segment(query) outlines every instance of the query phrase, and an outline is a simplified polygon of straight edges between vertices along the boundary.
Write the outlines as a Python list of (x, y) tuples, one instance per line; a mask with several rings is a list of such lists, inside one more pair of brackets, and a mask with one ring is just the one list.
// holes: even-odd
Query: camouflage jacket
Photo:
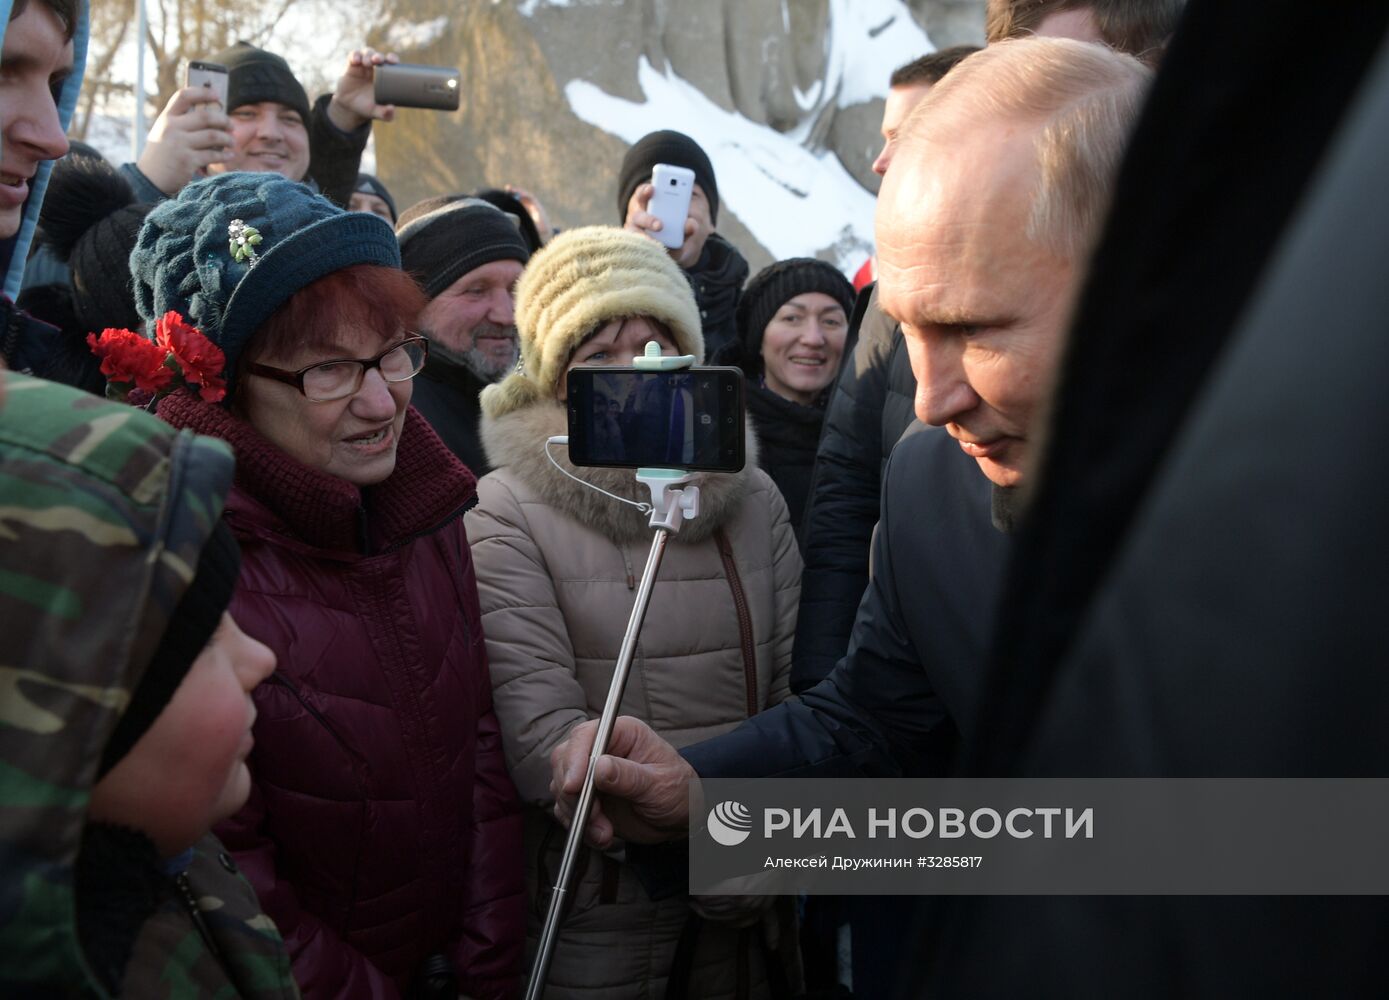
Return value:
[[(78, 943), (74, 870), (101, 752), (134, 691), (196, 566), (201, 550), (220, 515), (232, 475), (232, 457), (226, 444), (169, 427), (146, 413), (39, 379), (0, 373), (8, 391), (0, 409), (0, 751), (0, 993), (7, 997), (105, 996)], [(129, 997), (296, 997), (283, 942), (232, 865), (219, 862), (220, 845), (210, 836), (201, 842), (178, 890), (139, 927), (121, 993)], [(199, 919), (178, 896), (192, 895)]]

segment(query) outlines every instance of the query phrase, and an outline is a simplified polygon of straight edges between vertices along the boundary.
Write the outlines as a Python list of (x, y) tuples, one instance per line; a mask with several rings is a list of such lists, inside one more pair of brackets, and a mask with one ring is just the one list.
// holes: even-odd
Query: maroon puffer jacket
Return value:
[(407, 414), (394, 474), (366, 492), (365, 508), (358, 488), (293, 461), (241, 419), (180, 391), (161, 402), (159, 414), (172, 423), (229, 440), (237, 454), (236, 482), (225, 515), (243, 547), (243, 565), (231, 612), (244, 631), (270, 646), (278, 656), (278, 672), (256, 690), (255, 748), (249, 760), (254, 789), (246, 808), (216, 829), (287, 941), (296, 978), (306, 997), (393, 998), (405, 993), (422, 960), (441, 952), (453, 962), (461, 992), (476, 999), (511, 996), (518, 988), (524, 929), (520, 807), (505, 767), (489, 683), (473, 567), (461, 515), (475, 500), (475, 481), (412, 408)]

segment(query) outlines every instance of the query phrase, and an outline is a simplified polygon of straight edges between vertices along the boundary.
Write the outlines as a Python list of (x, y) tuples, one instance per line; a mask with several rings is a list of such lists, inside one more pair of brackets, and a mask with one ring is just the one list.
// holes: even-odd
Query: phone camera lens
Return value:
[(677, 184), (677, 179), (671, 177), (670, 182), (669, 181), (670, 186), (676, 186)]

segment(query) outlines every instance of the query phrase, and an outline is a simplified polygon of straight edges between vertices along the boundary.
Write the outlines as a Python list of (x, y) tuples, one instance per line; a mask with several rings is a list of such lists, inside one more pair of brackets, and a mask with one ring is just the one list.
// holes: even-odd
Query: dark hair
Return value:
[[(63, 27), (65, 39), (70, 40), (74, 37), (77, 20), (80, 0), (37, 0), (44, 6), (51, 10), (58, 19)], [(30, 0), (14, 0), (8, 19), (12, 21), (24, 13), (28, 6)]]
[(891, 75), (889, 83), (890, 88), (913, 86), (938, 83), (946, 74), (968, 56), (978, 51), (980, 47), (969, 45), (958, 45), (924, 55), (896, 69)]
[(522, 237), (531, 253), (537, 252), (543, 244), (538, 230), (532, 217), (520, 200), (505, 190), (493, 188), (485, 188), (476, 192), (472, 197), (485, 201), (516, 219)]
[(1113, 48), (1152, 63), (1156, 61), (1177, 26), (1185, 0), (988, 0), (986, 11), (986, 36), (989, 43), (1030, 35), (1050, 15), (1071, 10), (1090, 10), (1102, 39)]
[(654, 331), (658, 332), (673, 344), (677, 342), (673, 330), (666, 322), (647, 314), (636, 313), (618, 316), (611, 316), (602, 320), (585, 333), (569, 352), (565, 364), (566, 369), (578, 351), (611, 323), (618, 322), (624, 323), (634, 319), (641, 319), (650, 325)]
[(397, 329), (412, 330), (428, 299), (411, 276), (396, 268), (362, 264), (334, 271), (301, 288), (282, 304), (254, 333), (242, 354), (238, 367), (265, 355), (284, 356), (303, 346), (330, 350), (339, 344), (337, 332), (346, 325), (381, 330), (384, 339), (393, 335)]

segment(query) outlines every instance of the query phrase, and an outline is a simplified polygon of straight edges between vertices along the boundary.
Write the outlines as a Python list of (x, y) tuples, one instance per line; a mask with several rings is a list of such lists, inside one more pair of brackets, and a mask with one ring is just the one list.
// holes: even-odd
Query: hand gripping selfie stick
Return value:
[[(650, 489), (651, 499), (650, 525), (655, 533), (626, 630), (595, 737), (584, 780), (566, 842), (539, 943), (538, 953), (525, 996), (527, 1000), (541, 1000), (574, 870), (592, 804), (597, 760), (605, 753), (625, 689), (635, 649), (667, 541), (680, 528), (682, 521), (699, 515), (699, 489), (689, 484), (693, 476), (686, 470), (642, 467), (636, 471), (636, 479)], [(672, 371), (690, 367), (695, 361), (694, 356), (662, 357), (657, 343), (647, 343), (645, 356), (633, 358), (633, 367), (643, 371)]]

